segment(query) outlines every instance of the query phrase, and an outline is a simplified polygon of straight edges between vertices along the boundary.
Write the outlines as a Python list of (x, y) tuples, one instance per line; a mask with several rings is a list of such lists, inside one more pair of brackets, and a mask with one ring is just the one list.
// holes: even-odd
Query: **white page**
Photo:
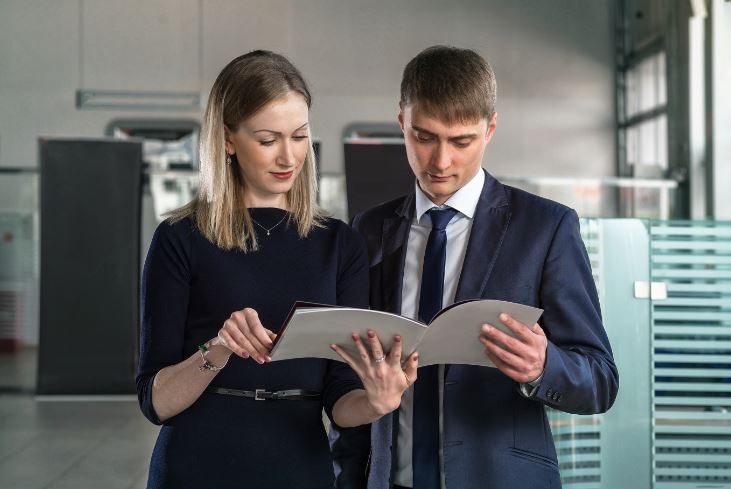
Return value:
[(367, 331), (371, 329), (377, 332), (386, 352), (390, 351), (393, 335), (398, 334), (402, 336), (405, 352), (411, 351), (426, 330), (426, 326), (412, 320), (393, 314), (380, 311), (350, 308), (309, 308), (296, 310), (282, 337), (273, 348), (270, 355), (273, 360), (314, 357), (341, 360), (337, 353), (330, 348), (330, 344), (336, 344), (342, 347), (352, 355), (359, 356), (350, 333), (356, 330), (367, 343)]
[(530, 326), (536, 323), (543, 311), (529, 306), (508, 302), (492, 300), (479, 300), (461, 304), (448, 310), (436, 318), (428, 329), (417, 349), (419, 353), (419, 367), (435, 364), (465, 364), (495, 367), (485, 354), (484, 346), (479, 340), (482, 325), (488, 323), (513, 336), (512, 332), (498, 319), (499, 313), (506, 313), (523, 323)]

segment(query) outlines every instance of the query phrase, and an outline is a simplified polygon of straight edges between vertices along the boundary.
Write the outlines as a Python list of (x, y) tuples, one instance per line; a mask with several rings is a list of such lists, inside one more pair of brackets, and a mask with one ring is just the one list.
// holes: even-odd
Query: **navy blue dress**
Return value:
[[(267, 236), (265, 230), (257, 229), (260, 248), (257, 252), (223, 251), (203, 237), (189, 218), (171, 225), (165, 221), (157, 228), (146, 259), (141, 290), (141, 341), (137, 388), (141, 410), (151, 422), (162, 425), (151, 459), (148, 488), (332, 488), (334, 481), (332, 460), (321, 416), (323, 406), (330, 416), (335, 402), (346, 393), (362, 386), (354, 372), (344, 363), (318, 359), (303, 359), (274, 362), (264, 365), (232, 355), (227, 366), (214, 379), (211, 386), (248, 390), (261, 389), (269, 390), (302, 389), (322, 392), (321, 401), (255, 401), (247, 398), (205, 393), (189, 408), (161, 424), (152, 406), (152, 379), (161, 368), (178, 363), (197, 351), (197, 345), (213, 338), (232, 312), (250, 307), (256, 310), (264, 326), (277, 332), (295, 300), (360, 307), (368, 307), (368, 266), (363, 239), (341, 221), (328, 219), (324, 228), (315, 228), (305, 240), (299, 237), (295, 224), (286, 219)], [(272, 208), (250, 209), (255, 220), (269, 229), (285, 216), (285, 211)]]

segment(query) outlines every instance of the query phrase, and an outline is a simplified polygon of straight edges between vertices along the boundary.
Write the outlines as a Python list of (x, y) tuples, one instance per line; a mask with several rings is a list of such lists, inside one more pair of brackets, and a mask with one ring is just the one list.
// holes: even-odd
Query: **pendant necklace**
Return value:
[(258, 222), (252, 217), (251, 218), (253, 223), (255, 224), (265, 231), (267, 236), (270, 236), (270, 232), (278, 226), (284, 221), (287, 216), (286, 212), (285, 215), (273, 226), (269, 228), (267, 228), (262, 225)]

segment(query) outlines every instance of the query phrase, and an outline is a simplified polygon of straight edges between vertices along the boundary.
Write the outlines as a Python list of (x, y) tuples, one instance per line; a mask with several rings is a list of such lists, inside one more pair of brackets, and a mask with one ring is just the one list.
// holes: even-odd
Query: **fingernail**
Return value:
[(256, 359), (259, 364), (263, 364), (264, 362), (264, 357), (260, 356), (258, 356), (257, 359)]
[(399, 342), (401, 341), (401, 336), (399, 335), (395, 335), (394, 337), (394, 341)]
[(501, 313), (500, 316), (500, 320), (503, 321), (507, 321), (508, 319), (508, 315), (504, 313)]
[(271, 362), (272, 360), (273, 359), (269, 356), (266, 356), (266, 360), (267, 362)]
[(335, 344), (331, 344), (330, 347), (332, 350), (336, 350), (336, 346)]
[(241, 357), (245, 359), (248, 359), (249, 358), (249, 354), (245, 352), (243, 352), (242, 354), (241, 352)]
[(487, 333), (488, 333), (492, 330), (491, 329), (490, 325), (486, 324), (485, 323), (482, 327), (482, 330)]
[(367, 335), (368, 333), (369, 338), (371, 338), (375, 337), (375, 332), (372, 330), (368, 330)]
[(414, 355), (413, 360), (416, 361), (417, 361), (419, 357), (418, 354), (416, 355)]

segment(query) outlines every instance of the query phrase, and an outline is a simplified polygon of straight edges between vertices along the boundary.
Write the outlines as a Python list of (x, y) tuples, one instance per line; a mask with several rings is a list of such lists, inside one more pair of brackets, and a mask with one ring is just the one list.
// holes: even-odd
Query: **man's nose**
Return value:
[(448, 147), (446, 143), (440, 143), (436, 147), (432, 156), (432, 167), (436, 169), (443, 170), (448, 168), (451, 164), (451, 154)]

